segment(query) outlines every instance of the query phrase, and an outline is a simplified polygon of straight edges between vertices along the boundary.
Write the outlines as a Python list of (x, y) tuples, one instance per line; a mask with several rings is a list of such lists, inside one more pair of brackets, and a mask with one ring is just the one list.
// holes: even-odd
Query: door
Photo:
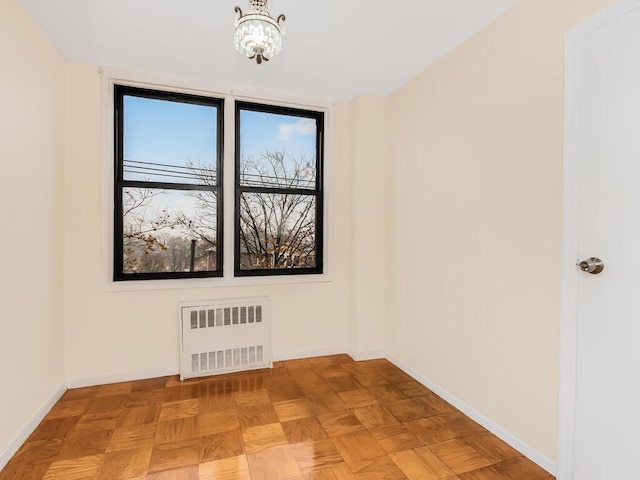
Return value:
[[(571, 439), (572, 469), (558, 469), (562, 480), (628, 480), (640, 478), (640, 469), (637, 458), (640, 445), (640, 0), (624, 1), (571, 33), (567, 73), (568, 103), (568, 156), (565, 161), (575, 161), (575, 172), (565, 169), (565, 175), (576, 174), (577, 182), (571, 186), (572, 179), (565, 178), (565, 195), (575, 194), (574, 218), (568, 217), (565, 202), (565, 220), (576, 226), (574, 258), (571, 259), (575, 284), (575, 361), (573, 375), (575, 386), (573, 406), (561, 410), (561, 415), (574, 415), (573, 435), (561, 436), (561, 442)], [(581, 272), (575, 262), (597, 256), (605, 262), (602, 273)], [(561, 444), (560, 462), (563, 463), (562, 449), (568, 446)], [(564, 375), (563, 380), (571, 379), (571, 375)]]

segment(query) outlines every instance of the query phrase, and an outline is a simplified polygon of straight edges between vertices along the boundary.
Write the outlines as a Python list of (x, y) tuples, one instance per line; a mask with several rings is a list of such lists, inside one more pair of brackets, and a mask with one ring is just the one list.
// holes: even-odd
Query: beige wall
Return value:
[(61, 261), (62, 247), (61, 167), (62, 163), (63, 59), (15, 0), (3, 0), (0, 4), (0, 19), (2, 72), (0, 76), (0, 156), (2, 160), (0, 198), (2, 225), (0, 247), (3, 254), (0, 281), (2, 316), (0, 323), (0, 377), (3, 383), (0, 398), (0, 454), (63, 383), (63, 339)]
[(388, 180), (386, 176), (388, 133), (386, 99), (368, 96), (360, 96), (349, 102), (349, 210), (350, 214), (349, 231), (350, 288), (349, 293), (349, 351), (356, 358), (368, 358), (385, 352), (386, 342), (388, 257), (389, 253), (386, 231), (388, 216)]
[(101, 81), (96, 66), (68, 65), (67, 76), (65, 187), (65, 253), (64, 286), (66, 361), (67, 379), (71, 380), (116, 375), (133, 375), (174, 370), (178, 367), (177, 303), (183, 301), (261, 295), (269, 295), (272, 300), (273, 342), (276, 357), (293, 357), (315, 352), (347, 350), (348, 273), (348, 210), (343, 207), (348, 204), (347, 161), (341, 154), (346, 148), (340, 143), (348, 141), (340, 132), (348, 118), (345, 106), (338, 106), (334, 113), (335, 144), (329, 162), (329, 196), (331, 211), (328, 224), (331, 271), (333, 282), (261, 286), (188, 288), (138, 291), (108, 291), (104, 289), (106, 274), (101, 267), (102, 251), (108, 248), (102, 233), (102, 221), (107, 213), (102, 204), (102, 189), (112, 187), (102, 179), (102, 152)]
[(563, 129), (563, 31), (613, 2), (609, 0), (525, 0), (391, 96), (390, 103), (392, 186), (391, 269), (392, 323), (389, 341), (390, 353), (553, 461), (556, 457), (558, 373)]

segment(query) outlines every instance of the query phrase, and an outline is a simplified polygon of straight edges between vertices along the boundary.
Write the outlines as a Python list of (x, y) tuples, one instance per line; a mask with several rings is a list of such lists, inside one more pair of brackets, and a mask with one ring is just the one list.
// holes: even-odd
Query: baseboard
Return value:
[(330, 348), (302, 351), (291, 352), (274, 354), (273, 359), (275, 361), (281, 361), (292, 360), (325, 356), (343, 354), (347, 353), (347, 347), (330, 347)]
[(63, 384), (55, 390), (36, 411), (31, 418), (11, 441), (5, 449), (0, 452), (0, 470), (2, 470), (22, 445), (41, 422), (54, 405), (60, 399), (67, 389), (66, 385)]
[(159, 377), (177, 375), (179, 374), (179, 367), (168, 367), (168, 368), (153, 370), (105, 375), (101, 376), (89, 377), (73, 379), (66, 382), (67, 388), (79, 388), (98, 385), (103, 385), (115, 383), (140, 380)]
[(348, 353), (355, 361), (363, 361), (377, 359), (386, 358), (386, 354), (384, 350), (369, 351), (361, 352), (356, 352), (352, 350), (349, 350)]
[(551, 474), (555, 475), (557, 466), (554, 462), (489, 419), (464, 402), (443, 389), (393, 356), (388, 354), (386, 357), (389, 361), (442, 398), (505, 442), (517, 450)]

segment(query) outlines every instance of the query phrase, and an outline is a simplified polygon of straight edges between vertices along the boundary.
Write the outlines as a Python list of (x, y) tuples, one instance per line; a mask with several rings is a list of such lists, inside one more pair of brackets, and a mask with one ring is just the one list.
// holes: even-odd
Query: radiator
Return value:
[(271, 339), (268, 312), (268, 298), (264, 297), (216, 300), (212, 301), (183, 303), (179, 304), (180, 318), (180, 380), (197, 377), (262, 368), (272, 368)]

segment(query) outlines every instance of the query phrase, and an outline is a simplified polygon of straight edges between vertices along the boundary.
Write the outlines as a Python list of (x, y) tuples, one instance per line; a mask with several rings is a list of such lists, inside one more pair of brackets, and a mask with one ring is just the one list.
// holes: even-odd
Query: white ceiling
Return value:
[(328, 100), (348, 100), (358, 94), (386, 95), (410, 79), (520, 0), (406, 0), (394, 1), (358, 0), (271, 0), (269, 7), (272, 15), (286, 14), (286, 33), (281, 54), (267, 64), (257, 65), (236, 52), (233, 45), (234, 6), (238, 5), (246, 11), (248, 0), (19, 0), (66, 57), (73, 61), (159, 73), (189, 80), (207, 81), (226, 86), (257, 88)]

